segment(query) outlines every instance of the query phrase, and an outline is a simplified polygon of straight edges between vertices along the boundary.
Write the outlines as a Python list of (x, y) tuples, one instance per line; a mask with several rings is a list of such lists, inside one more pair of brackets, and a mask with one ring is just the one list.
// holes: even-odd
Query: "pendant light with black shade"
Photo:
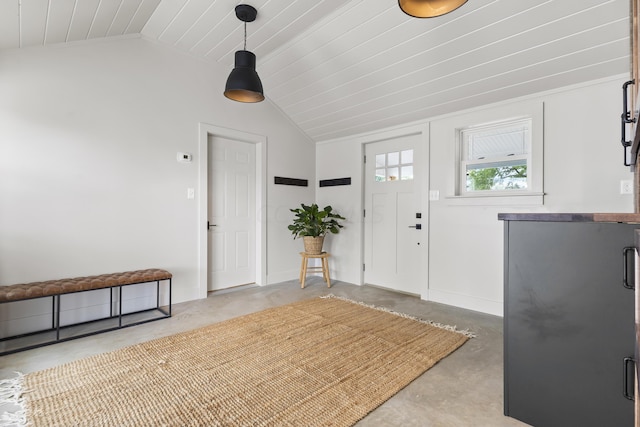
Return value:
[(398, 0), (399, 6), (403, 12), (413, 17), (422, 18), (428, 18), (441, 16), (458, 8), (467, 2), (467, 0)]
[(263, 101), (264, 97), (262, 84), (256, 70), (256, 56), (251, 52), (246, 50), (246, 23), (255, 21), (257, 15), (257, 11), (254, 7), (244, 4), (236, 6), (235, 11), (237, 18), (244, 22), (244, 48), (235, 52), (235, 65), (227, 80), (224, 93), (225, 97), (238, 102), (253, 103)]

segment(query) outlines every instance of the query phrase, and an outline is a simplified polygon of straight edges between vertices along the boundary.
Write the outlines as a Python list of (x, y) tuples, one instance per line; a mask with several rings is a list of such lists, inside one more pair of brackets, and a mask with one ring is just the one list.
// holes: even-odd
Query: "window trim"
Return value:
[[(529, 193), (528, 189), (531, 188), (532, 181), (530, 172), (531, 168), (531, 137), (533, 122), (532, 117), (526, 117), (522, 118), (502, 120), (497, 122), (457, 129), (457, 142), (459, 146), (460, 157), (458, 166), (459, 176), (458, 194), (464, 196), (475, 195), (479, 196), (483, 195), (496, 194)], [(470, 144), (466, 133), (479, 133), (487, 130), (514, 127), (521, 124), (526, 126), (529, 135), (525, 143), (526, 154), (514, 156), (505, 156), (488, 159), (482, 159), (466, 160), (469, 156)], [(475, 164), (496, 164), (515, 159), (525, 159), (527, 168), (527, 188), (522, 190), (507, 189), (497, 190), (479, 190), (471, 191), (467, 190), (467, 166)]]
[[(451, 205), (544, 205), (543, 174), (544, 169), (543, 160), (544, 136), (544, 102), (531, 102), (510, 107), (510, 114), (517, 110), (517, 115), (509, 115), (509, 110), (502, 108), (480, 111), (462, 116), (457, 121), (458, 126), (453, 126), (454, 138), (453, 179), (450, 183), (448, 194), (445, 198)], [(462, 192), (461, 182), (467, 183), (461, 177), (462, 154), (463, 145), (461, 139), (461, 131), (473, 128), (480, 128), (486, 126), (494, 126), (501, 123), (515, 122), (519, 120), (531, 120), (528, 156), (529, 156), (528, 171), (528, 189), (522, 190), (488, 191)]]

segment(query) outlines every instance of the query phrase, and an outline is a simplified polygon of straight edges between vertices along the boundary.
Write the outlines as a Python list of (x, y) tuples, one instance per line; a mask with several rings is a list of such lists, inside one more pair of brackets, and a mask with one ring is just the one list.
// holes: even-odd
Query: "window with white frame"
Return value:
[(380, 182), (402, 180), (413, 180), (413, 149), (399, 151), (377, 154), (375, 157), (375, 181)]
[(531, 191), (531, 138), (532, 118), (512, 120), (471, 127), (459, 130), (460, 154), (458, 189), (460, 195), (507, 194)]

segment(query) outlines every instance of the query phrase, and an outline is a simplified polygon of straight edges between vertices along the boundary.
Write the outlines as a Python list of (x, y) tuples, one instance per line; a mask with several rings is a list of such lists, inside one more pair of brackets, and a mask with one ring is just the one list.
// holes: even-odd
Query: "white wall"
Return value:
[[(221, 95), (231, 65), (210, 63), (140, 38), (128, 38), (43, 48), (30, 48), (4, 52), (0, 56), (0, 285), (154, 267), (165, 268), (174, 274), (174, 302), (198, 298), (197, 237), (198, 199), (187, 200), (187, 188), (198, 188), (198, 134), (199, 122), (267, 136), (267, 193), (266, 198), (268, 283), (272, 283), (299, 266), (298, 248), (286, 229), (288, 208), (314, 199), (314, 189), (274, 186), (273, 175), (315, 179), (314, 166), (315, 146), (272, 103), (242, 104), (228, 100)], [(177, 163), (176, 152), (194, 153), (193, 163)]]
[[(430, 128), (429, 149), (429, 175), (430, 189), (440, 191), (440, 199), (429, 203), (429, 249), (428, 274), (424, 278), (422, 298), (498, 315), (502, 314), (503, 288), (503, 224), (496, 219), (499, 212), (633, 212), (632, 195), (620, 195), (620, 180), (632, 179), (632, 174), (622, 164), (622, 149), (620, 143), (621, 86), (627, 76), (618, 77), (551, 92), (445, 116), (425, 119)], [(461, 202), (459, 198), (451, 198), (455, 173), (455, 127), (466, 122), (470, 125), (492, 116), (499, 118), (532, 103), (544, 103), (544, 205), (525, 205), (513, 201)], [(361, 188), (362, 164), (360, 147), (364, 141), (374, 141), (384, 131), (319, 143), (317, 150), (317, 173), (321, 179), (328, 175), (356, 176), (355, 184), (330, 193), (322, 189), (317, 190), (319, 202), (337, 205), (346, 212), (362, 212)], [(361, 243), (361, 216), (352, 218), (353, 226), (341, 232), (340, 241), (343, 245), (334, 275), (338, 279), (360, 284)]]
[[(361, 249), (362, 245), (361, 229), (362, 225), (362, 174), (359, 166), (362, 162), (362, 153), (360, 144), (350, 143), (341, 143), (333, 145), (321, 144), (317, 147), (316, 156), (317, 168), (316, 201), (320, 207), (331, 205), (337, 213), (347, 219), (341, 222), (344, 226), (338, 234), (330, 234), (325, 237), (323, 249), (331, 254), (329, 265), (332, 277), (351, 283), (359, 284), (362, 261)], [(351, 185), (341, 186), (319, 187), (318, 181), (338, 178), (351, 178)]]
[[(267, 284), (297, 278), (302, 242), (293, 240), (286, 228), (292, 216), (288, 209), (303, 203), (329, 204), (349, 219), (340, 234), (327, 237), (327, 249), (333, 253), (331, 268), (335, 279), (360, 284), (362, 255), (361, 143), (389, 130), (318, 144), (318, 148), (269, 102), (248, 105), (229, 101), (221, 95), (230, 66), (208, 63), (140, 38), (125, 39), (6, 51), (0, 57), (0, 285), (152, 267), (166, 268), (174, 273), (174, 302), (198, 298), (197, 251), (197, 200), (186, 199), (186, 188), (198, 186), (197, 158), (191, 164), (177, 163), (176, 152), (198, 153), (198, 123), (204, 123), (267, 136), (266, 206), (267, 232)], [(424, 279), (424, 298), (497, 314), (502, 312), (502, 225), (496, 218), (498, 212), (547, 211), (583, 211), (632, 212), (632, 196), (619, 194), (619, 182), (632, 176), (621, 164), (622, 155), (619, 141), (620, 87), (626, 76), (443, 117), (430, 118), (407, 126), (430, 124), (430, 187), (444, 193), (454, 173), (450, 150), (455, 138), (450, 125), (461, 117), (534, 101), (545, 102), (544, 170), (544, 206), (484, 206), (455, 204), (444, 197), (429, 204), (429, 273)], [(273, 176), (309, 179), (310, 187), (274, 186)], [(317, 179), (328, 179), (352, 177), (352, 185), (316, 189)]]

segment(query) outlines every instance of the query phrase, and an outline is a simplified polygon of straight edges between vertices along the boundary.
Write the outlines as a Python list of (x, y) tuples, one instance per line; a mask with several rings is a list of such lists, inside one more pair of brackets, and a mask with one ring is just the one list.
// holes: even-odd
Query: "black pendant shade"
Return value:
[(440, 16), (450, 12), (458, 8), (467, 2), (467, 0), (398, 0), (398, 4), (403, 12), (413, 17), (422, 18), (428, 18)]
[(224, 94), (227, 98), (237, 101), (250, 103), (264, 101), (263, 88), (260, 79), (255, 69), (256, 61), (256, 57), (252, 52), (244, 50), (235, 51), (235, 65), (228, 78), (226, 84)]
[(246, 49), (246, 23), (254, 21), (257, 15), (256, 9), (249, 5), (242, 4), (235, 7), (236, 16), (244, 23), (245, 32), (244, 37), (244, 49), (235, 52), (234, 68), (231, 72), (227, 80), (224, 93), (225, 97), (238, 102), (253, 103), (263, 101), (264, 97), (262, 84), (256, 70), (256, 55)]

